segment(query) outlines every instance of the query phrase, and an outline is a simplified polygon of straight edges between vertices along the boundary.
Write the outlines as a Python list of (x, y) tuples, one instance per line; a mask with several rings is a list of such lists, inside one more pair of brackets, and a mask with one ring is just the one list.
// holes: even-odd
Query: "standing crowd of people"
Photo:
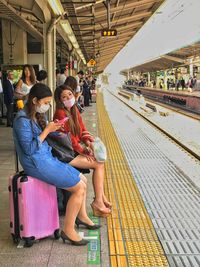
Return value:
[[(83, 71), (79, 71), (76, 77), (70, 76), (67, 77), (65, 73), (56, 73), (56, 82), (57, 86), (55, 90), (51, 90), (44, 82), (47, 77), (46, 71), (42, 70), (35, 75), (33, 67), (29, 65), (25, 65), (22, 72), (22, 76), (15, 86), (13, 84), (13, 75), (12, 71), (8, 71), (7, 75), (2, 84), (4, 95), (4, 99), (7, 109), (7, 126), (12, 126), (15, 146), (22, 167), (27, 175), (34, 177), (71, 193), (66, 205), (66, 209), (64, 225), (61, 235), (63, 242), (67, 241), (73, 245), (79, 246), (88, 244), (88, 241), (81, 238), (75, 229), (75, 225), (82, 225), (89, 229), (98, 229), (101, 225), (94, 224), (88, 216), (86, 209), (86, 201), (87, 179), (78, 169), (93, 169), (92, 180), (94, 191), (94, 199), (91, 205), (94, 216), (106, 217), (111, 214), (112, 205), (108, 200), (104, 193), (104, 162), (97, 162), (95, 157), (93, 143), (95, 137), (88, 132), (81, 117), (79, 109), (80, 104), (82, 108), (90, 105), (91, 97), (91, 91), (95, 89), (95, 81), (91, 75), (84, 75)], [(54, 132), (61, 134), (70, 134), (71, 141), (75, 156), (70, 162), (66, 163), (61, 161), (52, 154), (52, 149), (47, 141), (47, 137)], [(23, 100), (25, 106), (18, 111), (12, 122), (13, 104), (15, 100)], [(46, 114), (50, 108), (54, 96), (56, 107), (53, 121), (48, 122)], [(52, 91), (55, 91), (53, 96)]]

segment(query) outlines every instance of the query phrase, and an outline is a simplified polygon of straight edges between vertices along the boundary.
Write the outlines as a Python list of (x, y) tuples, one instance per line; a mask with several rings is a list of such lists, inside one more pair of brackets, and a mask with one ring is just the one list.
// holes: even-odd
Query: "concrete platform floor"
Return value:
[[(92, 266), (87, 264), (88, 249), (87, 246), (83, 247), (75, 247), (67, 244), (63, 245), (62, 240), (55, 240), (51, 238), (44, 239), (35, 244), (30, 248), (17, 248), (15, 244), (13, 244), (10, 233), (9, 224), (9, 216), (8, 185), (8, 177), (15, 172), (15, 162), (14, 149), (12, 135), (12, 129), (4, 126), (0, 126), (0, 267), (9, 267), (13, 266), (18, 267), (36, 267), (53, 267), (57, 266), (62, 267), (79, 267)], [(109, 253), (107, 235), (107, 227), (105, 219), (101, 219), (100, 222), (102, 226), (100, 231), (101, 237), (101, 265), (91, 265), (94, 266), (100, 266), (107, 267), (110, 265), (109, 260)], [(93, 102), (92, 106), (85, 108), (85, 111), (82, 115), (89, 131), (91, 131), (95, 136), (97, 133), (97, 125), (96, 106)], [(88, 180), (87, 210), (91, 212), (90, 204), (93, 198), (93, 191), (91, 174), (87, 175)], [(63, 217), (60, 218), (62, 229)], [(84, 229), (85, 235), (87, 235), (87, 231)]]

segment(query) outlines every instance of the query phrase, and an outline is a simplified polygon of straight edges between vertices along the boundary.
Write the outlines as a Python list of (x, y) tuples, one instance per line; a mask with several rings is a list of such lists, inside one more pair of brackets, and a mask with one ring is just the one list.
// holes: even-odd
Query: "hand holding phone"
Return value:
[(65, 118), (60, 120), (56, 119), (55, 122), (58, 123), (63, 124), (70, 118), (66, 117)]

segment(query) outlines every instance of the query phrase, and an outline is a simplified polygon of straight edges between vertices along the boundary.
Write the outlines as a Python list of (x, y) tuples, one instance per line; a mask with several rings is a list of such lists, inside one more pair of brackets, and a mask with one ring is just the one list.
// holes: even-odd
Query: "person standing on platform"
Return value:
[(18, 82), (16, 86), (16, 89), (14, 94), (17, 99), (27, 99), (29, 93), (32, 86), (36, 83), (36, 79), (35, 72), (33, 66), (26, 64), (23, 68), (22, 75), (21, 79)]
[(6, 113), (7, 119), (7, 127), (12, 127), (12, 123), (13, 105), (13, 97), (14, 93), (13, 80), (13, 75), (12, 71), (8, 71), (7, 77), (3, 84), (4, 92), (4, 102), (6, 106), (7, 110), (7, 115)]
[(57, 79), (57, 86), (63, 85), (67, 77), (67, 71), (64, 67), (63, 69), (62, 67), (61, 72), (59, 76), (59, 79)]
[[(3, 92), (2, 77), (2, 73), (0, 70), (0, 109), (1, 117), (3, 117)], [(4, 125), (2, 118), (0, 118), (0, 125)]]
[(180, 83), (183, 91), (185, 88), (185, 79), (184, 81), (183, 76), (180, 81)]
[(84, 73), (81, 69), (77, 74), (75, 78), (76, 78), (78, 86), (77, 86), (75, 94), (76, 99), (79, 105), (83, 108), (84, 104), (83, 88), (83, 81)]
[(83, 83), (83, 90), (84, 102), (84, 106), (90, 106), (89, 101), (90, 103), (90, 90), (89, 83), (87, 75)]
[(80, 87), (83, 85), (82, 82), (84, 74), (84, 73), (81, 69), (77, 74), (75, 78), (76, 78), (77, 82)]
[(47, 76), (47, 71), (43, 70), (40, 70), (37, 74), (36, 78), (37, 76), (37, 82), (40, 83), (45, 83), (48, 75)]
[(170, 81), (168, 77), (167, 82), (167, 90), (171, 89), (170, 88)]

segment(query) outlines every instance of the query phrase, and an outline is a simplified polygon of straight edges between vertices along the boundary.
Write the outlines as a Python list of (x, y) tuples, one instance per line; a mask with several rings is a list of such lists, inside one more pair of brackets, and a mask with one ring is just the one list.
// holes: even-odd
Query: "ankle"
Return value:
[(96, 201), (96, 200), (92, 203), (95, 207), (103, 209), (106, 208), (106, 207), (103, 201), (102, 200)]
[(108, 213), (111, 212), (110, 208), (106, 207), (104, 203), (96, 204), (94, 201), (91, 205), (91, 206), (100, 211)]
[(94, 224), (91, 219), (87, 216), (78, 216), (78, 219), (81, 221), (90, 225), (93, 225)]

